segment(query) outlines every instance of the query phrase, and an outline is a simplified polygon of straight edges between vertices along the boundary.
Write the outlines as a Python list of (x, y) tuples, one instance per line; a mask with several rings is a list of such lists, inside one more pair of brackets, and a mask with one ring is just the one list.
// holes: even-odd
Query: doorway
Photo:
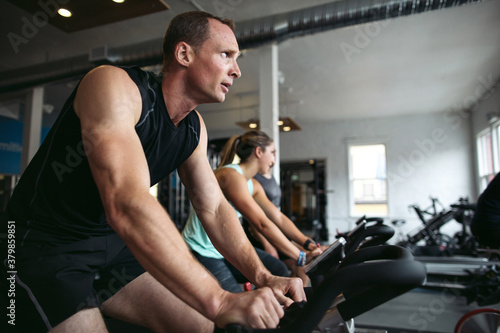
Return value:
[(281, 162), (280, 167), (282, 198), (282, 212), (293, 221), (300, 230), (318, 242), (321, 241), (328, 242), (328, 230), (326, 224), (326, 180), (325, 167), (326, 163), (324, 160), (314, 159), (313, 160), (290, 162)]

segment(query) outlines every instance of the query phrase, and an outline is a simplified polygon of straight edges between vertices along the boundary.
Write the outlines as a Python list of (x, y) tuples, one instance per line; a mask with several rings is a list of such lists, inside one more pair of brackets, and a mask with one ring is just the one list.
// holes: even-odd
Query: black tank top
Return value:
[(254, 179), (258, 181), (262, 186), (268, 199), (277, 207), (280, 208), (281, 206), (281, 200), (282, 192), (280, 187), (277, 183), (274, 177), (274, 176), (270, 179), (265, 177), (258, 173), (254, 176)]
[[(52, 128), (23, 174), (14, 192), (7, 208), (8, 219), (16, 221), (16, 231), (24, 233), (18, 236), (25, 237), (31, 232), (31, 238), (36, 241), (37, 230), (43, 232), (45, 238), (49, 235), (57, 242), (65, 243), (98, 236), (108, 235), (114, 232), (107, 223), (102, 203), (87, 160), (86, 153), (92, 153), (91, 143), (82, 141), (80, 122), (73, 109), (73, 103), (76, 93), (76, 88), (67, 101)], [(199, 142), (200, 122), (197, 112), (191, 111), (176, 128), (167, 112), (161, 88), (161, 77), (150, 72), (146, 72), (136, 67), (124, 68), (138, 87), (142, 98), (143, 107), (141, 116), (135, 128), (143, 147), (149, 168), (151, 185), (155, 184), (167, 176), (192, 154)]]

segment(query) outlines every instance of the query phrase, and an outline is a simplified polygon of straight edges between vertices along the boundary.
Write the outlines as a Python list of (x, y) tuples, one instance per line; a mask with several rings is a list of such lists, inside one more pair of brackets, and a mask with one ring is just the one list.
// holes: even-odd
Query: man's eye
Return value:
[(223, 58), (228, 58), (229, 56), (227, 52), (222, 52), (221, 54)]

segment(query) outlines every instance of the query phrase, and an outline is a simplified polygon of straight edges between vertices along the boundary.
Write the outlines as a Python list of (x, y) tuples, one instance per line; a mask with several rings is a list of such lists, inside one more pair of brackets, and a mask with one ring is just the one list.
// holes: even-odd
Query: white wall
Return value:
[(474, 136), (489, 126), (489, 118), (488, 114), (495, 115), (500, 118), (500, 82), (495, 85), (491, 86), (486, 89), (483, 89), (483, 94), (477, 97), (478, 103), (476, 107), (472, 109), (471, 113), (473, 132)]
[(435, 196), (446, 206), (457, 201), (462, 196), (472, 197), (474, 193), (474, 181), (471, 142), (470, 119), (458, 118), (455, 114), (449, 113), (412, 115), (412, 116), (335, 121), (328, 123), (301, 123), (302, 131), (281, 134), (281, 161), (306, 160), (312, 158), (327, 159), (327, 189), (335, 191), (328, 195), (327, 217), (330, 234), (335, 233), (336, 228), (343, 230), (350, 229), (355, 219), (349, 215), (349, 206), (347, 148), (348, 142), (382, 142), (386, 144), (387, 152), (389, 215), (386, 221), (403, 218), (408, 221), (405, 231), (409, 231), (420, 224), (416, 215), (407, 206), (417, 202), (423, 209), (430, 204), (429, 196)]

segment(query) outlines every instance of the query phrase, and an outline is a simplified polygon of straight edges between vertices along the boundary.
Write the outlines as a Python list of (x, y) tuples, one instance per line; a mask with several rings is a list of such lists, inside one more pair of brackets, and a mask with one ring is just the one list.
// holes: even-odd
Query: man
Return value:
[[(233, 322), (256, 328), (275, 327), (283, 313), (280, 303), (288, 307), (293, 301), (283, 295), (289, 293), (296, 302), (305, 299), (301, 280), (273, 277), (263, 266), (243, 231), (234, 211), (222, 194), (206, 157), (207, 135), (203, 120), (194, 109), (200, 103), (223, 102), (232, 82), (241, 75), (237, 62), (239, 51), (232, 23), (202, 12), (178, 14), (170, 24), (164, 39), (163, 79), (135, 68), (100, 67), (87, 74), (67, 102), (56, 122), (17, 186), (7, 210), (9, 220), (16, 222), (17, 266), (17, 287), (28, 295), (17, 308), (19, 321), (29, 326), (29, 332), (105, 332), (106, 328), (101, 314), (148, 327), (157, 332), (208, 332), (213, 330), (213, 323), (221, 327)], [(163, 208), (149, 193), (149, 187), (176, 168), (187, 189), (193, 206), (214, 243), (223, 255), (259, 288), (255, 292), (234, 294), (222, 290), (217, 282), (192, 256), (176, 228)]]
[(491, 181), (483, 192), (478, 198), (477, 205), (471, 227), (471, 229), (476, 239), (480, 244), (494, 248), (500, 248), (500, 172)]

